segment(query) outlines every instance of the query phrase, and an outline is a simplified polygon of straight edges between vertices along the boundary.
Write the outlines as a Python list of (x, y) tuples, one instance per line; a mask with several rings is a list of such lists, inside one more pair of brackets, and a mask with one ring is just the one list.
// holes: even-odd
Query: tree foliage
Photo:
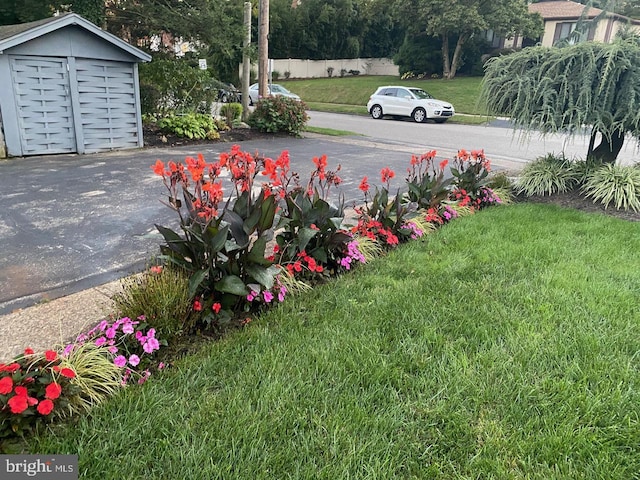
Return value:
[[(526, 1), (521, 0), (397, 0), (396, 5), (399, 11), (413, 24), (417, 23), (424, 28), (427, 34), (442, 39), (443, 77), (448, 78), (454, 78), (460, 61), (463, 46), (475, 35), (481, 34), (488, 30), (492, 30), (495, 34), (507, 37), (517, 34), (535, 38), (542, 32), (542, 21), (539, 16), (529, 14)], [(453, 37), (458, 38), (451, 53), (450, 43)]]
[[(608, 44), (596, 42), (584, 42), (562, 48), (532, 47), (510, 55), (495, 58), (487, 62), (482, 91), (482, 96), (491, 114), (509, 116), (517, 129), (538, 130), (544, 134), (560, 132), (578, 133), (587, 125), (592, 127), (591, 141), (586, 157), (605, 162), (614, 162), (624, 143), (625, 134), (630, 133), (640, 139), (640, 39), (636, 36), (626, 36)], [(599, 146), (594, 147), (598, 134), (601, 138)]]
[(400, 45), (404, 35), (404, 29), (401, 24), (387, 7), (386, 0), (306, 0), (292, 5), (291, 0), (270, 0), (270, 57), (275, 58), (291, 58), (326, 59), (392, 56)]

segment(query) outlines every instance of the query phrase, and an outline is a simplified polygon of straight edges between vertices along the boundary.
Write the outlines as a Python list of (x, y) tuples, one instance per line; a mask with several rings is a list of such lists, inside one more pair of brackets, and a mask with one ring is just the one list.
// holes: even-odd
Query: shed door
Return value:
[(66, 58), (49, 57), (11, 56), (10, 61), (20, 129), (22, 151), (23, 155), (31, 155), (76, 152), (76, 145), (69, 82), (69, 74)]
[(86, 153), (122, 148), (134, 148), (139, 146), (138, 137), (137, 109), (134, 70), (132, 64), (112, 61), (85, 59), (77, 58), (76, 65), (80, 111), (82, 138)]

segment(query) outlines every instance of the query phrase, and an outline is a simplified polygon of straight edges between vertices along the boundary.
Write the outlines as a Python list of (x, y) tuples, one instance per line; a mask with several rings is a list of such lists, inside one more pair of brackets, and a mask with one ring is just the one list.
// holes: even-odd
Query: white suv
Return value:
[(392, 86), (384, 86), (378, 88), (374, 94), (369, 99), (367, 106), (368, 111), (374, 119), (381, 119), (384, 115), (412, 117), (415, 122), (424, 122), (429, 119), (433, 119), (437, 123), (443, 123), (455, 113), (453, 106), (449, 103), (435, 99), (425, 91), (419, 88), (414, 87)]

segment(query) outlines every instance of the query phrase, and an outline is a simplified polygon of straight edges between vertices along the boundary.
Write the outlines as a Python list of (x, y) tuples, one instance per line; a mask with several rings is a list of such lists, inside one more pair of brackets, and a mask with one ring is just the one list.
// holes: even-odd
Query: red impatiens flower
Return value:
[(193, 304), (193, 310), (196, 311), (201, 311), (202, 309), (202, 304), (199, 300), (195, 300)]
[(69, 378), (71, 379), (76, 377), (76, 373), (72, 369), (68, 368), (62, 368), (60, 372), (61, 375), (67, 378)]
[(24, 353), (24, 355), (32, 355), (34, 354), (34, 350), (30, 348), (25, 348)]
[(45, 390), (45, 398), (47, 398), (53, 400), (58, 399), (62, 391), (62, 387), (58, 384), (54, 382), (48, 385), (47, 386)]
[(47, 350), (45, 353), (45, 359), (50, 362), (53, 361), (55, 361), (57, 358), (57, 352), (51, 350)]
[(2, 364), (0, 364), (0, 372), (5, 371), (10, 373), (14, 373), (15, 372), (21, 368), (20, 364), (16, 363), (13, 363), (8, 365)]
[(28, 407), (28, 400), (26, 395), (16, 395), (8, 400), (7, 404), (9, 405), (11, 413), (15, 414), (19, 414), (25, 411)]
[(37, 411), (42, 415), (48, 415), (52, 412), (54, 407), (54, 403), (50, 400), (49, 399), (45, 399), (38, 404)]
[(217, 302), (212, 305), (212, 309), (217, 315), (220, 312), (221, 308), (221, 304)]
[(0, 394), (5, 395), (9, 394), (13, 389), (13, 379), (8, 376), (1, 379), (0, 380)]

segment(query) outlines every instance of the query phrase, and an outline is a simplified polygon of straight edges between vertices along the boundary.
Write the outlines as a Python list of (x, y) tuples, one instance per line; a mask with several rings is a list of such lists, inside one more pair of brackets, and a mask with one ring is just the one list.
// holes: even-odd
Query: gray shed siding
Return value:
[(0, 52), (0, 104), (2, 111), (7, 154), (14, 156), (35, 155), (53, 153), (87, 153), (143, 146), (137, 65), (139, 58), (77, 25), (68, 25)]

